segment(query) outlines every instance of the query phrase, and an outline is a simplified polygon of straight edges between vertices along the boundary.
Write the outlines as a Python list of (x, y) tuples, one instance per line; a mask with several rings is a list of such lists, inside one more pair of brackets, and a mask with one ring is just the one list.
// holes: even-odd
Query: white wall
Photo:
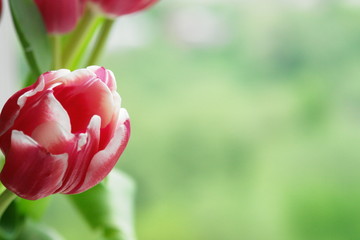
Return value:
[(2, 16), (0, 22), (0, 109), (6, 101), (17, 89), (17, 83), (19, 82), (17, 78), (17, 69), (18, 67), (16, 61), (17, 53), (16, 49), (17, 45), (17, 41), (11, 20), (7, 1), (3, 1), (3, 9)]

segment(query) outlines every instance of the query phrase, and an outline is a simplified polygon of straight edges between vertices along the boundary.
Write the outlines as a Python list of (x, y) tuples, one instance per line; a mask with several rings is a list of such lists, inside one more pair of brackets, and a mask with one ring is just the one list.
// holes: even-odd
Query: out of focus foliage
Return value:
[[(297, 1), (265, 1), (265, 2), (227, 1), (187, 1), (164, 1), (151, 11), (119, 22), (119, 29), (126, 29), (126, 22), (136, 29), (125, 34), (115, 32), (103, 64), (115, 72), (123, 101), (132, 119), (132, 139), (118, 166), (135, 178), (137, 185), (137, 207), (136, 226), (139, 240), (342, 240), (360, 239), (360, 119), (360, 5), (351, 5), (349, 1), (323, 1), (317, 4), (296, 4)], [(88, 229), (75, 215), (70, 222), (63, 210), (72, 206), (56, 197), (56, 204), (63, 204), (63, 208), (52, 209), (45, 218), (54, 224), (62, 222), (65, 239), (92, 239)], [(126, 45), (127, 41), (138, 44)], [(53, 214), (58, 214), (58, 218), (52, 218)]]

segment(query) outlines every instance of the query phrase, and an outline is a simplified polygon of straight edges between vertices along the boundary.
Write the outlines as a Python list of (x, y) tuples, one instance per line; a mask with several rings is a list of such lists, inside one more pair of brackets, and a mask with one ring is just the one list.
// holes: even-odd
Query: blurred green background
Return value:
[[(119, 19), (102, 64), (113, 70), (117, 78), (119, 91), (132, 120), (132, 134), (130, 143), (117, 166), (133, 177), (137, 185), (136, 210), (136, 229), (139, 240), (341, 240), (360, 239), (360, 78), (360, 4), (355, 1), (275, 1), (186, 1), (164, 0), (147, 12)], [(68, 218), (69, 213), (61, 210), (72, 207), (58, 196), (54, 200), (58, 209), (50, 209), (46, 217), (50, 223), (62, 222), (65, 239), (92, 239), (91, 234), (77, 215), (72, 216), (73, 221), (63, 221), (61, 217)], [(57, 204), (64, 204), (64, 208), (59, 208)]]

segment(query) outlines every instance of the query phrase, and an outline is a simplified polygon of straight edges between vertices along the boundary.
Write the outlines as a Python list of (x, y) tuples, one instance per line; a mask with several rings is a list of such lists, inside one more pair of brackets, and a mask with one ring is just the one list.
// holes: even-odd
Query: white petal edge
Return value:
[[(124, 123), (129, 120), (129, 116), (126, 109), (122, 108), (119, 112), (119, 117), (118, 126), (113, 137), (108, 144), (104, 149), (95, 154), (90, 163), (84, 183), (82, 185), (76, 192), (79, 193), (88, 189), (93, 186), (93, 183), (97, 184), (108, 174), (115, 165), (118, 160), (119, 159), (115, 159), (114, 165), (108, 170), (109, 166), (105, 166), (103, 163), (108, 159), (112, 158), (115, 153), (117, 153), (118, 149), (121, 148), (127, 139), (126, 138), (129, 134), (130, 129), (127, 128)], [(97, 175), (96, 171), (106, 168), (107, 174), (103, 176), (95, 178), (93, 177)], [(121, 157), (122, 152), (121, 150), (120, 155)]]

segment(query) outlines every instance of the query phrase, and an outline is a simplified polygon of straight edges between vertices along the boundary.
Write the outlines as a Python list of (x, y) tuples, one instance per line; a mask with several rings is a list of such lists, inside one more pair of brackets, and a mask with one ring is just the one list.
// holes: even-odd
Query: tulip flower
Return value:
[(0, 115), (0, 147), (5, 156), (5, 164), (0, 174), (0, 181), (11, 191), (24, 199), (35, 200), (57, 193), (72, 194), (80, 193), (94, 186), (104, 179), (115, 165), (127, 144), (130, 133), (130, 124), (128, 115), (126, 110), (120, 107), (121, 101), (120, 97), (116, 90), (116, 82), (112, 72), (101, 67), (94, 66), (74, 71), (64, 70), (53, 71), (42, 74), (34, 84), (17, 92), (7, 101)]
[(62, 34), (67, 33), (74, 29), (78, 21), (82, 15), (85, 3), (85, 0), (34, 0), (42, 16), (46, 26), (46, 28), (49, 34)]
[(94, 3), (95, 6), (107, 16), (112, 18), (117, 17), (123, 15), (129, 14), (146, 9), (159, 0), (89, 0)]

